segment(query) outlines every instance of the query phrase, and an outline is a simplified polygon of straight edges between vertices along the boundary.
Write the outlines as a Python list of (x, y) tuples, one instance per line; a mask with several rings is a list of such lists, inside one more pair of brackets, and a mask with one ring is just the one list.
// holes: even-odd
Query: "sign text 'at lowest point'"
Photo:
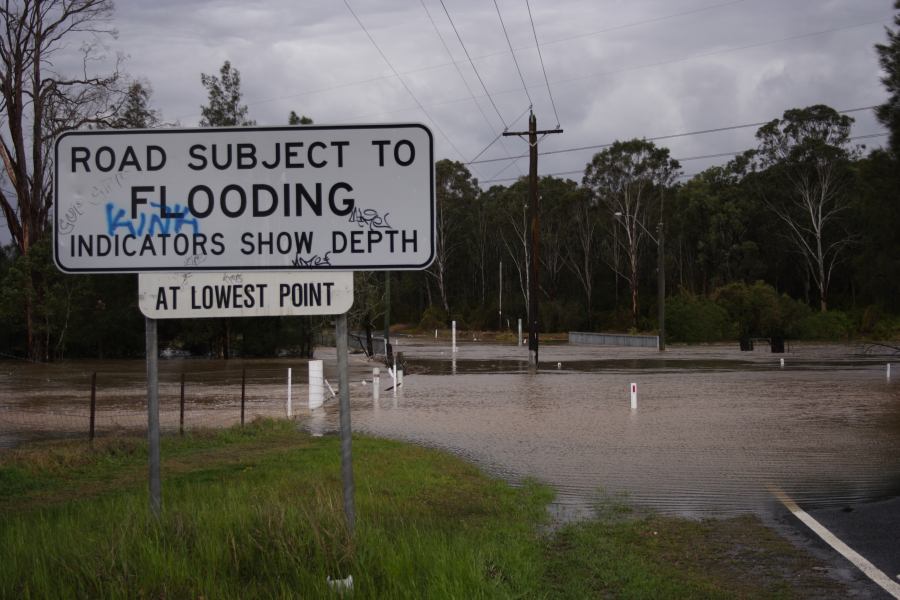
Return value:
[(351, 308), (353, 301), (353, 272), (264, 272), (256, 271), (241, 273), (220, 272), (184, 273), (143, 273), (139, 275), (139, 307), (144, 316), (155, 319), (182, 318), (328, 315), (344, 313)]

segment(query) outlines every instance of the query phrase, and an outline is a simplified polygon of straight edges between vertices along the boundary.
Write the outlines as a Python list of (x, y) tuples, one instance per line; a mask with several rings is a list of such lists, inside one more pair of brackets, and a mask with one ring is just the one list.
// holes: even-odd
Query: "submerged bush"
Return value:
[(428, 331), (436, 329), (443, 329), (447, 327), (448, 317), (446, 312), (440, 307), (432, 305), (425, 310), (419, 324), (419, 328), (424, 331)]
[(799, 338), (807, 340), (830, 341), (848, 341), (852, 336), (855, 328), (849, 316), (841, 311), (832, 310), (827, 312), (817, 312), (808, 315), (798, 323), (797, 332)]
[(714, 302), (726, 311), (731, 325), (742, 340), (754, 337), (789, 338), (797, 338), (799, 325), (810, 313), (809, 308), (802, 303), (791, 298), (785, 294), (780, 294), (770, 285), (760, 280), (751, 285), (743, 283), (732, 283), (717, 289), (713, 295)]
[(668, 341), (691, 343), (706, 343), (720, 341), (728, 338), (732, 335), (727, 311), (708, 298), (682, 291), (679, 295), (667, 300), (666, 305), (666, 336)]

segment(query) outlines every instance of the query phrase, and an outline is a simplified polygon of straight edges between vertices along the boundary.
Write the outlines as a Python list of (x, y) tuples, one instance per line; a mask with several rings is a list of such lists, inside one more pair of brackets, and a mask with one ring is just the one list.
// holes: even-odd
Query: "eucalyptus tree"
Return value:
[(765, 231), (761, 229), (766, 219), (760, 219), (760, 213), (767, 214), (755, 194), (748, 193), (744, 182), (747, 158), (741, 155), (724, 166), (711, 167), (693, 177), (676, 191), (666, 221), (668, 225), (670, 254), (675, 267), (678, 285), (691, 292), (707, 295), (714, 289), (736, 280), (752, 283), (766, 274), (766, 266), (761, 259), (760, 239), (765, 239)]
[(467, 241), (467, 228), (475, 200), (479, 192), (477, 182), (466, 167), (460, 162), (443, 159), (435, 163), (436, 195), (435, 258), (428, 272), (436, 284), (442, 309), (450, 316), (450, 270), (456, 264), (457, 254)]
[(154, 128), (162, 125), (159, 111), (150, 107), (150, 98), (152, 94), (152, 89), (149, 83), (138, 81), (133, 81), (129, 85), (125, 94), (124, 100), (117, 113), (108, 123), (109, 127), (117, 129), (131, 129)]
[(570, 272), (574, 275), (581, 289), (585, 303), (586, 319), (589, 328), (593, 327), (593, 302), (595, 285), (599, 263), (598, 259), (601, 255), (601, 240), (600, 205), (583, 187), (574, 187), (574, 181), (564, 200), (564, 209), (566, 216), (567, 234), (563, 242), (563, 259)]
[(493, 210), (493, 221), (496, 227), (495, 234), (502, 248), (502, 255), (508, 258), (514, 272), (521, 296), (523, 308), (529, 306), (529, 268), (530, 254), (528, 241), (530, 232), (527, 214), (527, 202), (528, 194), (527, 181), (521, 179), (508, 187), (494, 186), (485, 192), (486, 199)]
[[(3, 181), (0, 187), (0, 206), (19, 256), (24, 258), (47, 237), (52, 197), (51, 151), (54, 138), (63, 131), (91, 124), (102, 124), (115, 114), (121, 97), (118, 63), (107, 73), (98, 73), (95, 66), (102, 63), (99, 48), (102, 39), (115, 34), (109, 24), (113, 9), (111, 0), (8, 0), (0, 5), (5, 28), (0, 32), (0, 155)], [(33, 359), (48, 358), (46, 337), (37, 333), (45, 292), (41, 272), (38, 268), (25, 277), (24, 304), (27, 354)], [(82, 64), (73, 74), (57, 72), (55, 57), (60, 50), (66, 50), (81, 41)]]
[(897, 242), (900, 229), (900, 177), (896, 155), (877, 149), (854, 166), (858, 173), (856, 191), (858, 210), (854, 210), (855, 230), (865, 232), (853, 250), (851, 268), (856, 300), (876, 307), (876, 312), (884, 310), (900, 315), (900, 246)]
[(467, 252), (470, 259), (469, 263), (473, 266), (470, 278), (478, 293), (481, 307), (486, 305), (489, 274), (493, 275), (495, 271), (490, 266), (495, 263), (488, 258), (496, 255), (496, 237), (493, 230), (494, 224), (491, 219), (491, 208), (485, 194), (479, 192), (474, 197), (471, 206), (469, 222), (469, 237), (471, 241), (467, 246)]
[[(885, 29), (889, 41), (885, 44), (876, 44), (879, 62), (884, 74), (881, 80), (889, 94), (888, 100), (876, 108), (876, 115), (879, 121), (890, 130), (890, 145), (895, 155), (900, 155), (900, 12), (894, 16), (894, 23), (898, 30)], [(900, 0), (895, 0), (894, 8), (900, 11)]]
[(201, 82), (208, 94), (208, 104), (201, 107), (200, 127), (247, 126), (254, 126), (256, 122), (248, 118), (248, 107), (241, 103), (242, 97), (240, 72), (232, 67), (230, 61), (226, 60), (220, 69), (218, 77), (201, 73)]
[(850, 146), (850, 132), (853, 119), (825, 105), (815, 105), (810, 107), (786, 110), (781, 119), (772, 120), (757, 131), (756, 165), (775, 184), (757, 188), (766, 204), (781, 222), (796, 252), (802, 257), (807, 273), (815, 285), (819, 296), (819, 305), (822, 312), (827, 311), (828, 291), (835, 267), (855, 237), (846, 226), (847, 211), (851, 208), (852, 196), (850, 187), (852, 180), (851, 162), (860, 156), (859, 149)]
[(649, 229), (650, 209), (656, 207), (662, 217), (662, 200), (666, 188), (672, 185), (678, 175), (680, 167), (679, 163), (670, 157), (668, 148), (657, 147), (651, 140), (633, 139), (626, 141), (617, 141), (608, 148), (596, 154), (586, 168), (583, 184), (592, 193), (594, 201), (599, 202), (614, 217), (612, 225), (622, 231), (622, 235), (615, 236), (625, 253), (628, 268), (626, 274), (631, 294), (632, 325), (637, 326), (639, 311), (638, 294), (639, 272), (639, 258), (647, 237), (653, 239)]
[(302, 125), (309, 125), (313, 124), (313, 120), (309, 117), (305, 115), (301, 116), (292, 110), (289, 115), (288, 124), (293, 126)]
[(572, 236), (571, 211), (574, 197), (581, 195), (577, 183), (568, 179), (560, 179), (550, 176), (546, 176), (540, 179), (539, 187), (541, 199), (540, 208), (540, 264), (542, 268), (542, 275), (540, 279), (540, 287), (546, 297), (551, 300), (557, 300), (561, 277), (566, 266), (566, 248)]

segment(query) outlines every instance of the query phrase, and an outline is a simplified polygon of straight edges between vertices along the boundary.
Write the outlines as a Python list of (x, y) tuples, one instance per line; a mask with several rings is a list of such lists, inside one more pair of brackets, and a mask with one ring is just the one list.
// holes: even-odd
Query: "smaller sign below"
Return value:
[(152, 319), (323, 315), (336, 315), (349, 311), (353, 302), (353, 272), (292, 272), (288, 271), (270, 272), (242, 272), (139, 273), (139, 306), (142, 313)]

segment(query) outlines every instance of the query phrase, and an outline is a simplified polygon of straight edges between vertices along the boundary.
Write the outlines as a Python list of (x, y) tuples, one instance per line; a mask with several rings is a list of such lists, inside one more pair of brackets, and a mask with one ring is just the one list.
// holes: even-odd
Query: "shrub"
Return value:
[(498, 322), (498, 310), (496, 304), (488, 305), (477, 304), (462, 312), (466, 315), (465, 320), (470, 327), (475, 330), (496, 329)]
[(666, 337), (668, 341), (691, 343), (708, 343), (726, 339), (732, 334), (730, 330), (728, 314), (726, 310), (708, 298), (698, 296), (682, 291), (679, 295), (667, 300), (666, 305)]
[(539, 306), (542, 330), (548, 332), (557, 332), (586, 330), (590, 328), (588, 316), (581, 302), (564, 302), (555, 300), (553, 301), (542, 301)]
[(870, 335), (872, 339), (877, 340), (890, 341), (900, 339), (900, 317), (882, 317), (873, 328)]
[(447, 313), (440, 307), (432, 305), (425, 310), (420, 321), (419, 326), (420, 329), (426, 331), (437, 329), (442, 329), (447, 327), (448, 317)]
[(825, 341), (846, 341), (852, 337), (854, 328), (851, 320), (847, 314), (841, 311), (833, 310), (826, 312), (816, 312), (808, 315), (798, 323), (798, 334), (801, 339)]
[(713, 295), (714, 302), (726, 311), (729, 321), (740, 339), (747, 339), (753, 337), (798, 337), (798, 326), (810, 312), (808, 307), (784, 294), (779, 295), (772, 286), (760, 280), (752, 285), (742, 283), (732, 283), (717, 289)]

